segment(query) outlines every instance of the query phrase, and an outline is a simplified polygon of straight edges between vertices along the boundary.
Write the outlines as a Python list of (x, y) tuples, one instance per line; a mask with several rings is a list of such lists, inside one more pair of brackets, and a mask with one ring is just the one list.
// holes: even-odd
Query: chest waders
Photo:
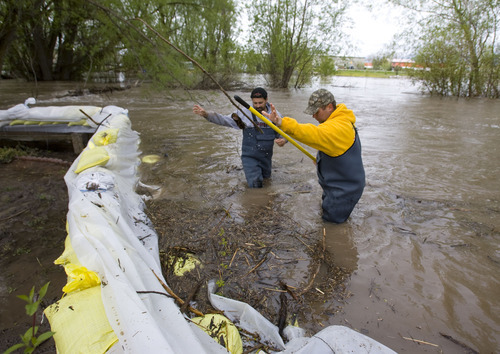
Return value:
[(322, 200), (323, 218), (328, 221), (339, 223), (346, 221), (349, 216), (362, 195), (365, 184), (365, 173), (362, 161), (361, 152), (361, 144), (356, 128), (355, 130), (355, 143), (343, 154), (336, 157), (332, 157), (318, 150), (317, 159), (317, 173), (320, 184), (323, 190)]
[(243, 131), (242, 154), (241, 156), (243, 168), (248, 185), (251, 188), (258, 188), (262, 187), (263, 178), (269, 178), (271, 175), (274, 140), (276, 137), (274, 130), (266, 126), (261, 126), (263, 133), (258, 132), (255, 128), (245, 128)]

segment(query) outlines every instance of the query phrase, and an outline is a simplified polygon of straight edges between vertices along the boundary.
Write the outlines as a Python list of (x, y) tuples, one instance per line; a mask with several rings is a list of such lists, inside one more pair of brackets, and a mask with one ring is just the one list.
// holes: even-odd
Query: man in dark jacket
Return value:
[[(273, 147), (275, 142), (282, 147), (287, 141), (265, 123), (246, 109), (242, 108), (246, 116), (239, 110), (231, 115), (224, 115), (214, 112), (208, 112), (199, 105), (194, 105), (193, 112), (216, 124), (243, 130), (242, 153), (241, 158), (244, 171), (249, 188), (261, 188), (263, 184), (263, 179), (271, 177)], [(267, 100), (268, 96), (266, 90), (257, 86), (251, 93), (252, 106), (259, 112), (271, 112), (271, 107)], [(263, 132), (259, 132), (255, 127), (254, 122)], [(253, 124), (248, 118), (253, 119)], [(278, 111), (276, 114), (281, 117)]]

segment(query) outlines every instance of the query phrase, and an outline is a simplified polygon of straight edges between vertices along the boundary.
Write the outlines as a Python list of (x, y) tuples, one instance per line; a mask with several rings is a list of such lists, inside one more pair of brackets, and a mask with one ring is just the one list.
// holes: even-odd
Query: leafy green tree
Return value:
[(420, 82), (433, 93), (469, 97), (481, 96), (498, 97), (498, 86), (500, 82), (500, 78), (497, 65), (499, 58), (497, 34), (499, 30), (500, 6), (500, 0), (441, 0), (430, 2), (417, 2), (406, 0), (392, 0), (392, 1), (416, 12), (418, 21), (412, 34), (416, 40), (412, 50), (416, 55), (416, 64), (428, 70), (419, 70), (414, 73), (414, 78)]
[[(155, 29), (166, 36), (166, 38), (196, 61), (217, 78), (223, 86), (234, 79), (234, 73), (240, 70), (235, 66), (235, 56), (239, 53), (236, 45), (237, 25), (236, 21), (238, 13), (234, 0), (192, 0), (184, 2), (169, 2), (161, 3), (153, 13), (154, 17)], [(183, 77), (188, 59), (177, 54), (172, 57), (170, 48), (163, 46), (162, 53), (182, 64), (177, 71), (180, 77)], [(213, 83), (198, 71), (192, 71), (192, 77), (196, 81), (192, 83), (201, 88), (212, 87)], [(175, 70), (171, 73), (175, 75)]]
[(3, 69), (6, 56), (17, 36), (17, 30), (20, 22), (22, 22), (23, 6), (23, 2), (12, 0), (7, 0), (0, 2), (0, 71)]
[(112, 60), (104, 60), (114, 56), (117, 34), (103, 29), (102, 23), (96, 19), (95, 8), (88, 3), (75, 0), (28, 0), (15, 3), (9, 0), (0, 7), (4, 11), (17, 13), (17, 22), (14, 26), (10, 25), (11, 40), (3, 42), (5, 50), (0, 56), (4, 68), (8, 69), (14, 76), (21, 77), (32, 80), (80, 80), (84, 72), (94, 69), (101, 70)]
[(0, 4), (0, 19), (4, 20), (0, 25), (0, 65), (14, 75), (32, 80), (68, 80), (97, 79), (103, 74), (109, 73), (112, 77), (118, 71), (125, 72), (128, 77), (140, 76), (171, 86), (203, 87), (209, 85), (204, 76), (193, 68), (188, 59), (170, 47), (141, 22), (134, 20), (139, 18), (153, 27), (155, 31), (195, 59), (208, 71), (228, 83), (239, 69), (235, 57), (239, 52), (235, 43), (237, 10), (234, 0), (186, 0), (182, 1), (132, 0), (125, 2), (117, 0), (84, 1), (76, 0), (33, 0), (19, 1), (7, 0)]
[(338, 53), (339, 48), (332, 45), (334, 37), (337, 43), (342, 36), (340, 26), (345, 9), (345, 5), (337, 1), (313, 0), (255, 0), (248, 7), (248, 12), (250, 16), (251, 29), (249, 41), (251, 49), (261, 53), (263, 71), (269, 78), (270, 86), (274, 87), (287, 88), (294, 75), (294, 86), (298, 87), (309, 79), (313, 73), (315, 57), (327, 54), (333, 55)]
[(321, 77), (327, 77), (335, 74), (336, 73), (336, 69), (334, 59), (327, 55), (324, 55), (320, 56), (319, 61), (316, 66), (316, 71), (319, 75)]
[(392, 69), (391, 66), (391, 60), (393, 57), (393, 53), (381, 53), (373, 57), (371, 61), (373, 66), (374, 71), (375, 70), (382, 70), (389, 71)]
[(466, 79), (466, 65), (464, 65), (461, 51), (453, 43), (453, 38), (446, 38), (450, 35), (446, 31), (437, 36), (435, 34), (440, 32), (436, 29), (433, 36), (425, 40), (418, 49), (415, 59), (416, 65), (420, 68), (417, 70), (409, 71), (410, 76), (415, 80), (420, 81), (427, 92), (433, 95), (435, 94), (443, 96), (450, 95), (460, 96), (463, 89), (462, 86)]

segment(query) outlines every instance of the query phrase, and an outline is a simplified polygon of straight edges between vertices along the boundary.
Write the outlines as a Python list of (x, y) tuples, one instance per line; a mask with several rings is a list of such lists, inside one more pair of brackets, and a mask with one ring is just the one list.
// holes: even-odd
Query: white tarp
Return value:
[(0, 110), (0, 123), (9, 124), (7, 123), (17, 120), (17, 121), (36, 122), (79, 122), (83, 120), (89, 125), (93, 127), (97, 127), (107, 115), (103, 117), (101, 107), (93, 106), (75, 106), (77, 105), (62, 106), (30, 107), (30, 105), (34, 105), (36, 102), (35, 98), (28, 98), (24, 103), (16, 105), (6, 110)]

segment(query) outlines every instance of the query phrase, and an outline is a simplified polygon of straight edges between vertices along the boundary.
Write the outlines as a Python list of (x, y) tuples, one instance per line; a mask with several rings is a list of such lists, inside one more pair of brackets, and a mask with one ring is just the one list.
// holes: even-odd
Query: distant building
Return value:
[(413, 60), (409, 59), (392, 59), (391, 63), (391, 67), (394, 68), (400, 68), (404, 69), (409, 68), (415, 68), (415, 63)]
[(336, 68), (341, 70), (346, 69), (363, 69), (366, 59), (365, 57), (358, 57), (338, 56), (333, 56), (332, 59), (334, 60)]
[(367, 69), (373, 69), (373, 65), (372, 62), (365, 62), (364, 64), (364, 68)]
[[(424, 70), (424, 67), (415, 64), (415, 61), (414, 61), (410, 59), (394, 59), (391, 61), (391, 65), (392, 69), (407, 69), (420, 70)], [(425, 70), (429, 71), (430, 69), (429, 68), (425, 68)]]

